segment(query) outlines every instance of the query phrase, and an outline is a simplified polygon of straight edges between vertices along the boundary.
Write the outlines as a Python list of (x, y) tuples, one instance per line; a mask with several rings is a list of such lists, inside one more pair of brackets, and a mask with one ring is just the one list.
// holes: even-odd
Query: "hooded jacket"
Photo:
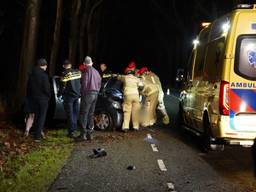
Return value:
[(45, 71), (39, 67), (34, 67), (29, 77), (28, 83), (27, 92), (28, 97), (36, 99), (44, 99), (48, 100), (50, 98), (51, 94), (50, 87), (49, 78)]

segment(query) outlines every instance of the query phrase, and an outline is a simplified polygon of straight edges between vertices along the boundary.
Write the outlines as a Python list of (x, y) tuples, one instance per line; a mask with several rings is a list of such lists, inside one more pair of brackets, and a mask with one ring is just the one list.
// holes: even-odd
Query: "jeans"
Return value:
[(64, 108), (67, 116), (68, 126), (69, 126), (68, 130), (68, 134), (72, 134), (75, 130), (76, 132), (77, 126), (78, 110), (78, 102), (79, 98), (77, 97), (64, 97)]
[(89, 92), (84, 96), (81, 97), (80, 117), (81, 128), (81, 135), (89, 134), (92, 133), (92, 132), (94, 128), (94, 112), (97, 100), (98, 94), (98, 92), (92, 91), (90, 92)]
[(34, 125), (35, 131), (35, 136), (34, 134), (35, 139), (41, 139), (42, 137), (42, 133), (45, 122), (46, 117), (47, 113), (48, 105), (48, 101), (47, 99), (43, 99), (37, 98), (32, 100), (34, 100), (34, 102), (33, 102), (35, 113)]

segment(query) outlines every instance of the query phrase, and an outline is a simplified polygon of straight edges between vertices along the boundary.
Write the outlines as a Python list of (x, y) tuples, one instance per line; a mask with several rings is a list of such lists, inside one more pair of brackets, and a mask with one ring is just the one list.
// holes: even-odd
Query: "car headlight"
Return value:
[(115, 109), (121, 109), (121, 104), (119, 102), (115, 101), (114, 102), (113, 100), (112, 105)]

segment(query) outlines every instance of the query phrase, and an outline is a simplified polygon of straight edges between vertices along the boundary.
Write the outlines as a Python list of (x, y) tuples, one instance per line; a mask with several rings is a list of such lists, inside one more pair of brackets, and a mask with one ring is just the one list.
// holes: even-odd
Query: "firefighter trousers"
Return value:
[(139, 117), (140, 106), (139, 95), (137, 94), (131, 94), (127, 95), (124, 95), (123, 110), (124, 114), (124, 118), (122, 128), (123, 130), (128, 129), (129, 129), (130, 120), (132, 119), (132, 125), (134, 129), (139, 129)]

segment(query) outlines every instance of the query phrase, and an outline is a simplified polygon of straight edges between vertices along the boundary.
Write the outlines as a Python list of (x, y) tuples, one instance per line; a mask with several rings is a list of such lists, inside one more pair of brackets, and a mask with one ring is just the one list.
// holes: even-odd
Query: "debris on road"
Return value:
[(95, 158), (102, 157), (107, 155), (107, 153), (104, 148), (96, 148), (98, 149), (93, 149), (93, 154), (89, 156), (92, 158)]
[(135, 170), (137, 168), (133, 165), (129, 165), (127, 168), (127, 170)]
[(148, 136), (144, 138), (144, 141), (146, 141), (152, 144), (157, 144), (155, 145), (159, 144), (159, 141), (158, 140), (151, 137), (152, 136), (146, 135)]

